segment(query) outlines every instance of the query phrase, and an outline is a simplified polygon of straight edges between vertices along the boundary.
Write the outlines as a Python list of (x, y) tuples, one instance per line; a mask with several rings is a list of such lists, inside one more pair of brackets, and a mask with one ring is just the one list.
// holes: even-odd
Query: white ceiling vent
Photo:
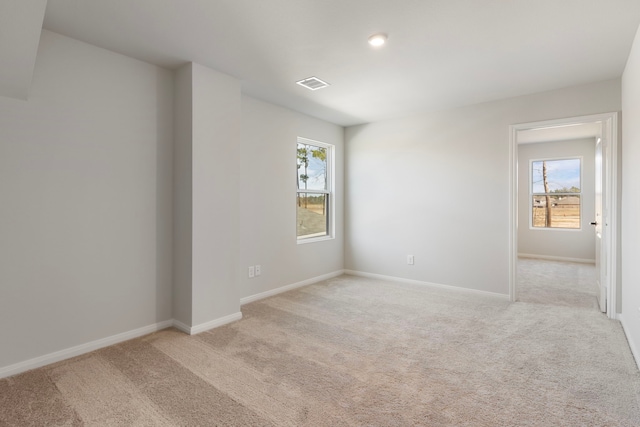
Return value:
[(311, 77), (295, 82), (298, 84), (311, 90), (316, 90), (329, 86), (329, 84), (321, 80), (314, 76), (315, 77)]

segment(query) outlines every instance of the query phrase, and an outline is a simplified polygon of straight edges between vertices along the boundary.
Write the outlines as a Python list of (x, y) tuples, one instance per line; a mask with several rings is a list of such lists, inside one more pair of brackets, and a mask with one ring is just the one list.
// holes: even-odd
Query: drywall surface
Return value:
[[(513, 124), (600, 113), (620, 110), (620, 79), (574, 87), (450, 110), (417, 114), (407, 117), (346, 128), (346, 166), (345, 265), (347, 269), (504, 294), (508, 294), (509, 238), (509, 125)], [(407, 265), (407, 255), (415, 255), (415, 265)]]
[(0, 367), (163, 321), (171, 319), (172, 235), (172, 72), (43, 30), (28, 102), (0, 97), (0, 284)]
[[(314, 118), (243, 95), (242, 100), (242, 138), (240, 170), (240, 261), (242, 276), (240, 283), (241, 297), (247, 297), (343, 269), (344, 243), (343, 205), (344, 159), (343, 128)], [(335, 239), (303, 244), (297, 244), (296, 233), (296, 155), (297, 137), (303, 137), (335, 145)], [(249, 265), (262, 265), (261, 276), (249, 279), (246, 272)]]
[(29, 89), (31, 85), (46, 6), (48, 0), (22, 0), (20, 1), (4, 2), (0, 3), (0, 28), (2, 28), (2, 37), (0, 37), (0, 56), (3, 60), (0, 64), (0, 95), (24, 100), (28, 99)]
[(622, 221), (621, 228), (622, 240), (621, 244), (622, 248), (622, 321), (637, 362), (640, 363), (640, 275), (640, 220), (640, 158), (640, 123), (637, 119), (640, 115), (640, 34), (637, 34), (622, 78), (623, 141), (622, 146)]
[[(518, 253), (525, 254), (547, 256), (595, 262), (595, 234), (594, 227), (589, 223), (595, 219), (595, 138), (589, 138), (576, 140), (526, 144), (518, 145)], [(570, 158), (581, 157), (582, 179), (581, 188), (582, 192), (581, 201), (581, 229), (556, 229), (534, 228), (530, 227), (531, 221), (530, 184), (531, 175), (530, 168), (530, 160), (536, 160)]]
[(174, 140), (173, 163), (173, 269), (173, 298), (172, 302), (174, 319), (188, 326), (192, 326), (192, 172), (192, 64), (188, 63), (175, 71), (174, 98)]
[(195, 63), (192, 66), (192, 215), (192, 327), (240, 312), (239, 295), (237, 286), (238, 272), (237, 258), (238, 250), (238, 206), (241, 103), (239, 81), (229, 76)]
[(238, 270), (238, 250), (239, 168), (241, 105), (240, 82), (229, 76), (195, 63), (189, 63), (175, 71), (175, 88), (174, 202), (174, 298), (173, 303), (175, 319), (188, 327), (202, 327), (221, 318), (239, 313)]

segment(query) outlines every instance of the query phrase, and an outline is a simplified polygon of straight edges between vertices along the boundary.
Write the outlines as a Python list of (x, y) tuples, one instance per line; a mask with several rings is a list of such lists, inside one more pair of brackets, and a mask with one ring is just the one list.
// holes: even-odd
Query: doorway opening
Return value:
[[(518, 294), (518, 265), (519, 235), (524, 236), (531, 231), (535, 237), (541, 224), (531, 224), (531, 211), (538, 210), (541, 215), (579, 209), (581, 229), (564, 232), (570, 239), (557, 239), (562, 232), (556, 234), (556, 241), (568, 240), (583, 241), (578, 245), (582, 251), (573, 256), (554, 256), (552, 249), (547, 259), (562, 261), (595, 262), (594, 276), (595, 290), (601, 311), (605, 312), (609, 318), (616, 318), (618, 289), (617, 277), (618, 217), (618, 116), (616, 112), (602, 114), (510, 125), (510, 236), (509, 285), (511, 301), (516, 301)], [(555, 189), (539, 190), (531, 189), (531, 168), (552, 159), (543, 158), (532, 161), (523, 162), (519, 155), (520, 148), (552, 141), (581, 140), (591, 141), (594, 154), (588, 154), (585, 162), (596, 178), (589, 177), (588, 186), (595, 188), (595, 195), (585, 198), (577, 194), (564, 194), (565, 191), (581, 191), (581, 185), (565, 185), (561, 190)], [(525, 198), (531, 198), (529, 205), (525, 206), (518, 201), (524, 191), (528, 193)], [(566, 205), (569, 201), (583, 204), (578, 207)], [(549, 200), (549, 206), (544, 206), (545, 200)], [(556, 242), (554, 251), (560, 248)], [(549, 234), (553, 235), (553, 231), (543, 231)], [(534, 206), (536, 201), (541, 206)]]

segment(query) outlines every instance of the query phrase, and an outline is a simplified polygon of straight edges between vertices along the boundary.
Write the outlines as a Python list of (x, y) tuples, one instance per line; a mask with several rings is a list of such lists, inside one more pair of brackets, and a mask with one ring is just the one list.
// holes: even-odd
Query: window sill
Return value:
[(564, 228), (538, 227), (529, 227), (529, 230), (544, 231), (559, 231), (578, 232), (583, 231), (583, 228)]
[(323, 236), (321, 237), (313, 237), (301, 239), (298, 239), (297, 242), (298, 245), (303, 244), (312, 243), (336, 239), (332, 236)]

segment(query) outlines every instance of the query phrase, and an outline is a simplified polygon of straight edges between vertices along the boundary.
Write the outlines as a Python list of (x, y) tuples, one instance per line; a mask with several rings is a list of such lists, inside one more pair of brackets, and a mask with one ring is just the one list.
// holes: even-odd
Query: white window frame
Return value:
[[(583, 229), (583, 206), (584, 202), (583, 193), (583, 186), (584, 182), (583, 177), (583, 156), (567, 156), (565, 157), (557, 157), (534, 159), (529, 159), (529, 175), (528, 179), (529, 183), (529, 201), (528, 199), (529, 212), (528, 216), (529, 220), (529, 229), (532, 230), (572, 232), (581, 232)], [(580, 193), (548, 193), (557, 196), (565, 196), (578, 195), (580, 199), (580, 228), (547, 227), (533, 227), (533, 196), (544, 195), (547, 193), (533, 193), (533, 162), (564, 160), (574, 160), (577, 159), (580, 161)]]
[[(331, 240), (335, 238), (335, 195), (334, 179), (335, 173), (334, 164), (335, 146), (330, 144), (302, 137), (298, 137), (295, 145), (296, 151), (296, 164), (297, 162), (297, 148), (298, 144), (312, 145), (326, 149), (327, 175), (327, 190), (296, 189), (296, 202), (299, 193), (324, 194), (327, 199), (328, 208), (327, 211), (327, 235), (312, 237), (297, 236), (297, 212), (296, 215), (296, 228), (295, 232), (297, 244), (304, 244), (322, 241)], [(294, 207), (298, 204), (294, 202)]]

